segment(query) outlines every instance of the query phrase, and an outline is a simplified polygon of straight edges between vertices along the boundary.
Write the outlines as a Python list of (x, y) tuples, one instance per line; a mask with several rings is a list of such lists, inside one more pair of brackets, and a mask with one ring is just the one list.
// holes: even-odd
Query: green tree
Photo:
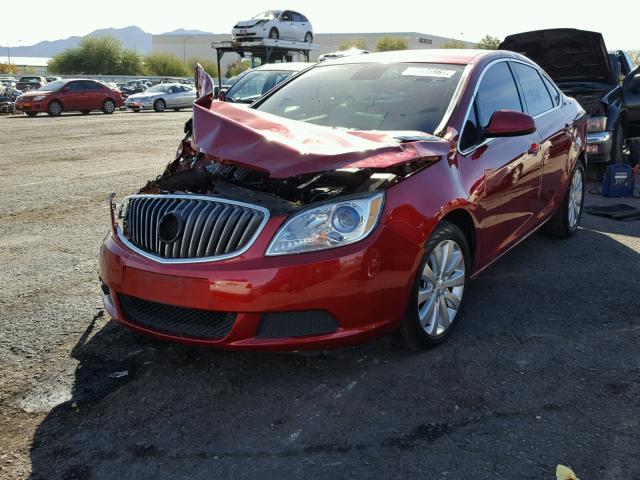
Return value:
[(204, 69), (212, 78), (217, 78), (218, 74), (217, 64), (215, 60), (209, 59), (202, 57), (194, 57), (187, 60), (187, 65), (189, 69), (191, 74), (193, 74), (195, 65), (196, 63), (200, 63), (200, 64)]
[(192, 73), (177, 56), (167, 53), (155, 53), (147, 56), (144, 62), (146, 71), (149, 75), (162, 76), (188, 76)]
[(497, 50), (501, 42), (499, 38), (491, 36), (492, 35), (486, 34), (477, 44), (477, 49)]
[(384, 36), (378, 40), (376, 46), (376, 50), (380, 52), (386, 51), (405, 50), (408, 48), (408, 40), (403, 38), (388, 36)]
[(361, 37), (343, 41), (339, 44), (338, 49), (340, 51), (348, 50), (354, 48), (362, 50), (368, 50), (368, 45), (365, 39)]
[(240, 73), (250, 68), (250, 62), (246, 61), (246, 62), (239, 60), (230, 65), (226, 73), (226, 78), (230, 78), (236, 76)]
[(83, 39), (77, 47), (68, 49), (54, 56), (48, 63), (48, 72), (63, 74), (122, 74), (135, 75), (143, 72), (142, 57), (134, 51), (124, 48), (121, 42), (113, 37), (105, 36), (103, 37), (91, 37)]
[(466, 44), (463, 42), (453, 39), (452, 40), (445, 42), (441, 45), (441, 48), (446, 49), (463, 49), (468, 48)]
[(0, 74), (13, 74), (17, 73), (17, 69), (15, 65), (7, 63), (1, 63), (0, 61)]

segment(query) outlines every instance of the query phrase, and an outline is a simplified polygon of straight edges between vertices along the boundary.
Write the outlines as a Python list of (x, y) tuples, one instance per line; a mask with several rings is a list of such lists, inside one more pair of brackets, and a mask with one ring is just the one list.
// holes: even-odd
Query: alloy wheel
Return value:
[(115, 105), (113, 101), (109, 100), (107, 100), (104, 105), (104, 109), (105, 113), (113, 113), (115, 110)]
[(62, 112), (62, 106), (59, 102), (55, 101), (50, 104), (48, 109), (48, 113), (53, 116), (57, 116), (61, 114)]
[(462, 299), (466, 279), (464, 255), (458, 243), (452, 240), (445, 240), (436, 245), (424, 266), (418, 292), (418, 312), (421, 327), (429, 337), (438, 337), (444, 334), (451, 326), (458, 312)]
[(570, 187), (568, 210), (568, 222), (571, 229), (575, 227), (580, 217), (583, 199), (583, 181), (582, 174), (580, 169), (576, 169), (574, 172)]

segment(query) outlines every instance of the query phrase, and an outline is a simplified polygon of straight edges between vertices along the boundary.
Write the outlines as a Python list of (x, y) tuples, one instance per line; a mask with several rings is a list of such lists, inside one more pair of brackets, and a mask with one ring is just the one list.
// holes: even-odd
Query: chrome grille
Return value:
[[(126, 199), (126, 209), (123, 216), (123, 240), (138, 251), (146, 252), (150, 257), (160, 261), (177, 262), (218, 260), (238, 255), (247, 249), (253, 242), (268, 219), (268, 211), (264, 208), (239, 202), (203, 196), (187, 195), (134, 195)], [(170, 220), (162, 223), (163, 218)]]

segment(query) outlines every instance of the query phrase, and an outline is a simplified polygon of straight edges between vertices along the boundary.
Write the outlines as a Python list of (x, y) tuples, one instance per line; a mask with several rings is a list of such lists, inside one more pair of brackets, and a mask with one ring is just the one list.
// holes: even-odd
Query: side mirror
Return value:
[(482, 133), (485, 138), (508, 137), (527, 135), (536, 131), (536, 127), (534, 119), (530, 116), (521, 112), (506, 110), (498, 110), (492, 115), (488, 125), (483, 129)]
[(218, 100), (223, 101), (225, 101), (225, 95), (226, 91), (224, 90), (220, 90), (218, 94)]

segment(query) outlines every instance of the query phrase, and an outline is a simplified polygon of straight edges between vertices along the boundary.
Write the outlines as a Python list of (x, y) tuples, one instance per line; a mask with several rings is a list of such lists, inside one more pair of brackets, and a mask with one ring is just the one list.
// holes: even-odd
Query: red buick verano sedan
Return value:
[(51, 116), (58, 116), (67, 111), (79, 111), (87, 115), (93, 110), (100, 110), (106, 114), (110, 114), (123, 105), (123, 100), (120, 92), (112, 89), (103, 83), (92, 80), (76, 79), (78, 80), (60, 80), (45, 84), (37, 90), (33, 90), (23, 94), (16, 99), (15, 107), (17, 111), (22, 111), (28, 116), (32, 117), (44, 111)]
[(393, 332), (403, 345), (417, 350), (443, 342), (459, 320), (469, 280), (540, 227), (561, 238), (575, 234), (582, 214), (586, 124), (584, 111), (574, 100), (563, 95), (543, 71), (526, 57), (510, 52), (420, 50), (362, 55), (319, 64), (288, 80), (248, 108), (212, 100), (210, 94), (196, 100), (193, 124), (176, 158), (156, 180), (112, 209), (112, 229), (101, 248), (101, 277), (105, 305), (111, 316), (131, 329), (160, 338), (222, 348), (291, 350), (342, 347)]

